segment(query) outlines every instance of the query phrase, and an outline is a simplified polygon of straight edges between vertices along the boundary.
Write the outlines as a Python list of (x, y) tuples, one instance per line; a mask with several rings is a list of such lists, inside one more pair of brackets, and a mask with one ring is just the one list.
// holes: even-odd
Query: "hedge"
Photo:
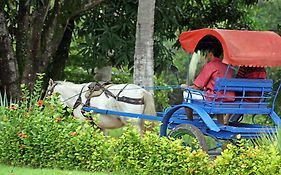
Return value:
[(195, 151), (183, 146), (181, 140), (172, 140), (164, 137), (160, 138), (156, 132), (147, 132), (142, 139), (134, 128), (128, 127), (120, 138), (106, 137), (96, 129), (91, 127), (87, 122), (80, 124), (79, 120), (65, 112), (63, 105), (58, 101), (58, 96), (53, 96), (43, 101), (36, 96), (24, 91), (23, 96), (20, 102), (6, 106), (0, 106), (0, 163), (17, 166), (27, 166), (37, 168), (56, 168), (72, 170), (99, 171), (110, 172), (114, 171), (123, 172), (129, 174), (195, 174), (254, 174), (281, 174), (281, 156), (276, 141), (266, 146), (255, 147), (242, 141), (239, 147), (231, 145), (221, 155), (213, 159), (202, 150)]

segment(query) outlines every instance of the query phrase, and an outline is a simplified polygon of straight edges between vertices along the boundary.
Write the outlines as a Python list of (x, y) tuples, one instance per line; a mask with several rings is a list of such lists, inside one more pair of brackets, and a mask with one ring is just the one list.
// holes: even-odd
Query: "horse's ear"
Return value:
[(54, 83), (54, 82), (50, 77), (49, 84), (51, 87)]

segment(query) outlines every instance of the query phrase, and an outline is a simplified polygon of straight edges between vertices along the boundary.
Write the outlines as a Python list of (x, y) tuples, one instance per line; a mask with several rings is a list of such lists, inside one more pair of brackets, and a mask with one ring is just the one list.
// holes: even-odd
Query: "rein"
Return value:
[[(178, 89), (182, 89), (180, 85), (170, 85), (166, 86), (139, 86), (142, 88), (146, 90), (165, 90)], [(126, 88), (126, 90), (136, 90), (140, 88), (138, 88)], [(111, 88), (111, 90), (120, 90), (120, 88), (117, 89)]]

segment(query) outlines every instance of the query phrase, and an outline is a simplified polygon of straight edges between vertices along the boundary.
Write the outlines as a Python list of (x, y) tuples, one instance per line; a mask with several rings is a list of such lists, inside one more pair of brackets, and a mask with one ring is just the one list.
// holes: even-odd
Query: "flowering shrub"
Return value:
[[(71, 115), (68, 115), (70, 111), (65, 111), (64, 107), (56, 95), (50, 97), (44, 100), (39, 99), (40, 95), (39, 86), (35, 86), (34, 93), (30, 95), (23, 85), (23, 92), (22, 97), (18, 104), (11, 104), (9, 107), (1, 106), (1, 113), (5, 115), (3, 116), (0, 125), (0, 162), (13, 165), (26, 165), (34, 167), (46, 167), (51, 168), (53, 167), (71, 169), (80, 169), (105, 170), (108, 166), (107, 159), (111, 157), (108, 155), (107, 142), (103, 135), (100, 133), (95, 133), (95, 130), (86, 123), (81, 125), (78, 120)], [(101, 164), (98, 160), (96, 163), (91, 160), (97, 157), (105, 163)], [(92, 154), (95, 150), (97, 154)], [(96, 136), (92, 136), (94, 132)], [(36, 83), (42, 83), (40, 81)]]
[(80, 124), (78, 120), (66, 111), (56, 95), (43, 100), (39, 99), (40, 90), (35, 90), (34, 94), (28, 94), (23, 85), (23, 94), (20, 102), (6, 106), (0, 106), (1, 119), (0, 122), (0, 163), (12, 165), (50, 168), (73, 169), (92, 171), (120, 171), (125, 173), (138, 174), (213, 174), (280, 174), (281, 156), (278, 150), (275, 142), (269, 146), (253, 147), (241, 141), (239, 148), (230, 144), (222, 155), (213, 160), (206, 153), (201, 150), (193, 151), (189, 148), (184, 146), (180, 140), (170, 140), (166, 138), (159, 138), (157, 133), (147, 133), (141, 139), (137, 131), (129, 127), (120, 138), (104, 137), (102, 133), (88, 124), (89, 121)]

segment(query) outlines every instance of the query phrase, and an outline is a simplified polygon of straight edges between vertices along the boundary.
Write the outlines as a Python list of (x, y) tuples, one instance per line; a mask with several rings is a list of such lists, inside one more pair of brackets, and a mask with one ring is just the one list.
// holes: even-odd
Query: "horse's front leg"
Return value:
[(82, 110), (83, 106), (81, 105), (78, 106), (78, 107), (73, 110), (73, 115), (78, 118), (79, 118), (79, 122), (81, 123), (85, 121), (86, 118), (84, 116), (82, 112)]

